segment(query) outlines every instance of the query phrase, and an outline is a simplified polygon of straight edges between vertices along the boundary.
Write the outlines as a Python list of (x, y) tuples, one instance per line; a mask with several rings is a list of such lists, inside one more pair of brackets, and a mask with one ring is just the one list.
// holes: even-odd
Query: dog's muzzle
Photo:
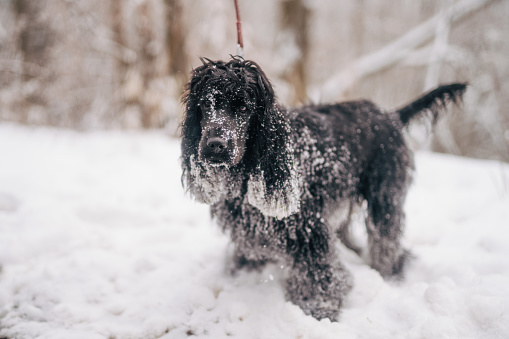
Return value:
[(215, 130), (208, 130), (202, 138), (200, 145), (200, 161), (213, 165), (227, 165), (231, 162), (232, 150), (232, 140), (225, 138), (219, 130), (213, 129)]

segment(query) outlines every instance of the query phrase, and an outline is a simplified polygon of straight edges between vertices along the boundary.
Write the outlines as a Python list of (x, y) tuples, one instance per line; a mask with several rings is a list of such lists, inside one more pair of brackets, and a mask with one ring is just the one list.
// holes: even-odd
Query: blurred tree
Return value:
[(164, 0), (166, 16), (166, 51), (168, 58), (168, 63), (169, 75), (175, 78), (177, 82), (178, 92), (181, 92), (184, 85), (187, 79), (188, 69), (187, 55), (184, 48), (186, 35), (185, 28), (185, 24), (183, 21), (183, 6), (180, 0)]
[(117, 52), (113, 54), (117, 57), (115, 58), (116, 72), (116, 82), (119, 89), (115, 95), (120, 97), (116, 100), (119, 112), (125, 110), (126, 106), (126, 94), (125, 96), (126, 79), (129, 67), (129, 59), (124, 50), (126, 44), (123, 27), (124, 19), (122, 9), (123, 0), (111, 0), (110, 3), (112, 38), (115, 44)]
[[(136, 21), (136, 29), (141, 41), (140, 48), (138, 54), (136, 71), (140, 73), (141, 77), (142, 87), (144, 90), (149, 88), (151, 80), (158, 76), (155, 65), (156, 51), (153, 47), (154, 41), (154, 29), (151, 8), (149, 1), (144, 1), (139, 5), (138, 17)], [(141, 123), (144, 128), (154, 127), (158, 127), (159, 119), (157, 105), (155, 105), (147, 99), (146, 92), (142, 91), (136, 100), (141, 112)]]
[(154, 3), (149, 0), (144, 0), (136, 4), (136, 8), (131, 19), (133, 24), (130, 28), (134, 28), (128, 40), (125, 23), (129, 22), (124, 13), (125, 1), (119, 0), (111, 0), (110, 5), (113, 38), (118, 50), (116, 64), (117, 81), (120, 89), (120, 108), (132, 111), (138, 116), (140, 126), (144, 128), (157, 128), (164, 124), (160, 104), (154, 92), (154, 81), (166, 75), (165, 71), (159, 67), (159, 58), (161, 58), (161, 51), (158, 46), (156, 31)]
[(300, 103), (304, 103), (308, 100), (307, 93), (307, 64), (310, 45), (309, 40), (309, 24), (310, 10), (308, 9), (304, 0), (286, 0), (281, 2), (282, 27), (285, 32), (285, 38), (290, 40), (290, 43), (295, 46), (296, 51), (290, 63), (290, 66), (283, 75), (286, 80), (293, 85), (294, 94), (292, 100), (293, 104)]
[(41, 18), (40, 13), (46, 2), (45, 0), (38, 1), (24, 0), (14, 0), (12, 3), (19, 27), (19, 47), (23, 60), (24, 70), (23, 74), (26, 81), (35, 77), (33, 64), (42, 67), (48, 62), (49, 52), (53, 44), (54, 34), (49, 24), (48, 19)]
[[(437, 0), (419, 1), (397, 0), (386, 2), (375, 0), (240, 0), (246, 56), (260, 64), (274, 84), (280, 101), (287, 105), (305, 103), (310, 98), (317, 103), (366, 97), (386, 108), (396, 107), (421, 94), (423, 90), (442, 82), (467, 81), (471, 83), (460, 113), (447, 115), (436, 134), (432, 149), (461, 155), (509, 160), (509, 39), (509, 0)], [(198, 56), (227, 59), (235, 45), (235, 16), (232, 2), (203, 0), (30, 0), (0, 0), (0, 120), (78, 128), (155, 128), (164, 126), (173, 132), (182, 113), (180, 97), (190, 69), (199, 63)]]
[(46, 67), (50, 57), (50, 53), (53, 43), (55, 34), (51, 28), (49, 20), (40, 15), (47, 1), (13, 0), (12, 4), (15, 15), (17, 30), (18, 48), (21, 58), (21, 65), (22, 77), (21, 81), (26, 83), (31, 82), (31, 90), (25, 91), (23, 95), (17, 98), (18, 106), (18, 117), (21, 122), (28, 123), (30, 106), (37, 106), (44, 110), (47, 106), (47, 99), (44, 92), (42, 83), (36, 80), (44, 77), (48, 80), (48, 74), (43, 72)]

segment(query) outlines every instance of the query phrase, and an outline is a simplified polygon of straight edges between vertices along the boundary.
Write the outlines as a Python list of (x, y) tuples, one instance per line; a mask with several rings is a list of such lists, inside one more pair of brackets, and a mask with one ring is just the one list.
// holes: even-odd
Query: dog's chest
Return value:
[(230, 201), (212, 206), (211, 211), (216, 218), (218, 223), (223, 229), (229, 233), (232, 240), (243, 253), (247, 257), (251, 259), (276, 258), (284, 254), (286, 250), (288, 230), (283, 221), (278, 221), (274, 218), (265, 216), (258, 210), (254, 207), (238, 199), (234, 201)]

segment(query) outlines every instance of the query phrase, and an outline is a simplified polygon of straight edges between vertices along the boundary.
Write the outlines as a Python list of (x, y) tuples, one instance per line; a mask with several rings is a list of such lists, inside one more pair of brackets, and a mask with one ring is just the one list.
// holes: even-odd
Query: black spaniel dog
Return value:
[(337, 237), (353, 250), (360, 251), (349, 242), (348, 229), (352, 207), (365, 203), (370, 265), (384, 277), (400, 276), (410, 253), (401, 246), (404, 218), (403, 205), (413, 166), (412, 154), (406, 144), (403, 131), (412, 120), (425, 115), (435, 122), (449, 101), (459, 101), (466, 88), (465, 83), (441, 86), (401, 109), (387, 112), (368, 101), (353, 101), (288, 109), (278, 104), (271, 84), (262, 70), (255, 62), (234, 57), (227, 62), (202, 59), (203, 65), (193, 70), (183, 100), (187, 108), (182, 125), (182, 163), (184, 188), (198, 201), (210, 205), (212, 215), (223, 229), (228, 232), (235, 246), (234, 261), (236, 268), (258, 268), (268, 262), (283, 261), (288, 268), (286, 287), (287, 298), (317, 319), (326, 318), (336, 320), (344, 298), (351, 288), (351, 278), (339, 260), (334, 242)]

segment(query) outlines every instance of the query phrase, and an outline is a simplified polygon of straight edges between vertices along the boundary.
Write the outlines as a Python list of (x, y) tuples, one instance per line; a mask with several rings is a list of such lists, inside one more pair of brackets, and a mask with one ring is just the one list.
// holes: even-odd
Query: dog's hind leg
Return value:
[(401, 241), (404, 223), (404, 215), (403, 206), (410, 177), (411, 160), (405, 148), (395, 149), (386, 153), (380, 154), (378, 161), (375, 160), (368, 176), (367, 191), (365, 195), (368, 205), (366, 221), (371, 267), (377, 270), (384, 277), (396, 276), (401, 277), (404, 264), (409, 257), (410, 253), (402, 248)]
[(371, 267), (375, 269), (385, 278), (394, 277), (401, 278), (403, 274), (403, 269), (407, 260), (411, 257), (410, 252), (401, 246), (400, 239), (402, 232), (400, 222), (397, 217), (383, 224), (376, 224), (371, 216), (366, 221), (368, 233), (369, 250), (371, 262), (370, 263)]

